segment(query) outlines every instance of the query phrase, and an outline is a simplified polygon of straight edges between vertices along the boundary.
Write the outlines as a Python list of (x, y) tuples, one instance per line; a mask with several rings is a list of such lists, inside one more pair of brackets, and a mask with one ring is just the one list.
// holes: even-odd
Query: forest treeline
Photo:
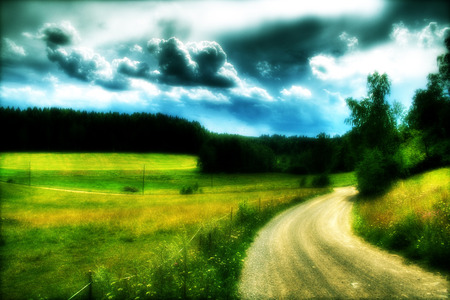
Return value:
[(70, 109), (52, 108), (29, 108), (24, 110), (9, 107), (0, 109), (0, 125), (3, 130), (0, 151), (60, 151), (149, 152), (176, 153), (194, 154), (199, 156), (199, 166), (203, 172), (262, 172), (275, 171), (299, 173), (322, 173), (326, 171), (346, 171), (354, 169), (354, 162), (348, 151), (348, 139), (344, 137), (330, 137), (322, 134), (315, 138), (295, 136), (289, 137), (279, 135), (255, 137), (247, 137), (236, 135), (211, 133), (199, 123), (161, 114), (138, 113), (128, 114), (78, 111)]
[(95, 151), (118, 152), (122, 151), (129, 152), (161, 152), (197, 154), (207, 134), (205, 129), (197, 122), (190, 122), (184, 119), (161, 114), (135, 113), (131, 115), (127, 114), (77, 111), (71, 109), (49, 108), (30, 108), (23, 110), (12, 108), (0, 108), (0, 125), (2, 129), (2, 143), (0, 147), (0, 151)]

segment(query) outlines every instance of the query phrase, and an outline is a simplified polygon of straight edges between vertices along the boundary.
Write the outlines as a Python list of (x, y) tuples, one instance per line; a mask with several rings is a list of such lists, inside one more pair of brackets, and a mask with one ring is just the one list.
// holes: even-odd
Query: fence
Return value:
[[(179, 248), (178, 251), (174, 251), (169, 257), (163, 258), (160, 264), (153, 268), (158, 269), (168, 261), (172, 261), (182, 253), (185, 262), (187, 259), (187, 248), (202, 231), (206, 227), (202, 223), (195, 232), (189, 239), (185, 239), (183, 243), (183, 247)], [(227, 239), (232, 239), (233, 229), (233, 222), (238, 214), (239, 210), (236, 213), (231, 206), (229, 213), (223, 215), (212, 222), (216, 224), (225, 220), (227, 220), (224, 227), (228, 227), (226, 234), (228, 235)], [(92, 272), (89, 270), (88, 277), (88, 283), (69, 298), (68, 300), (77, 299), (83, 295), (87, 289), (87, 299), (91, 300), (93, 296), (93, 287), (94, 283), (92, 277)], [(263, 211), (261, 198), (253, 201), (247, 202), (247, 204), (252, 204), (255, 212), (259, 214)], [(187, 279), (183, 278), (183, 294), (182, 298), (186, 300), (187, 284)], [(117, 279), (116, 281), (129, 280), (138, 275), (131, 275)], [(211, 243), (212, 235), (212, 231), (208, 232), (206, 243)], [(138, 266), (135, 270), (137, 271), (144, 270), (149, 266)], [(275, 201), (275, 199), (267, 201), (267, 207), (271, 207)], [(287, 200), (288, 198), (284, 196), (280, 196), (278, 200), (282, 199)], [(201, 244), (203, 240), (199, 239), (199, 244)], [(184, 274), (188, 273), (186, 269)]]
[(71, 300), (73, 299), (79, 295), (86, 289), (88, 288), (88, 297), (86, 297), (90, 300), (92, 299), (92, 287), (93, 283), (92, 276), (92, 271), (89, 271), (88, 274), (88, 284), (87, 284), (74, 294), (67, 300)]
[[(87, 288), (88, 290), (87, 300), (92, 300), (93, 298), (93, 286), (92, 271), (89, 271), (87, 277), (89, 282), (69, 298), (67, 299), (70, 300), (75, 299), (79, 296), (83, 295), (83, 290), (84, 292)], [(183, 247), (178, 250), (175, 254), (170, 257), (165, 259), (160, 265), (155, 268), (158, 268), (162, 266), (167, 260), (172, 260), (178, 255), (184, 251), (186, 250), (186, 248), (194, 239), (201, 231), (204, 228), (203, 223), (187, 242)], [(223, 220), (229, 216), (230, 220), (231, 223), (233, 219), (233, 210), (231, 207), (230, 215), (227, 214), (221, 217), (216, 220), (217, 221)], [(119, 280), (129, 279), (134, 276), (129, 276), (118, 279)]]

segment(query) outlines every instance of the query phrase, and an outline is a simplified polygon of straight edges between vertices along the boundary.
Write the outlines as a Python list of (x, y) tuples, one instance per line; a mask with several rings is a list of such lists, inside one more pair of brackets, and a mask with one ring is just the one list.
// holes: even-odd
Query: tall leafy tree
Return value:
[(430, 167), (450, 163), (450, 124), (450, 43), (450, 37), (447, 37), (445, 41), (447, 52), (437, 58), (439, 73), (428, 74), (428, 81), (426, 89), (420, 89), (416, 91), (411, 108), (406, 118), (409, 129), (417, 134), (425, 146), (426, 158), (425, 163)]
[(396, 121), (394, 111), (387, 101), (386, 97), (390, 94), (391, 84), (387, 74), (381, 74), (375, 72), (367, 77), (368, 96), (359, 101), (349, 97), (346, 101), (352, 115), (345, 121), (353, 126), (353, 134), (356, 139), (358, 144), (357, 148), (376, 148), (383, 152), (393, 152), (396, 139)]
[(380, 74), (377, 72), (369, 75), (367, 79), (368, 95), (360, 101), (350, 98), (346, 100), (351, 112), (350, 116), (346, 121), (353, 126), (352, 133), (352, 143), (359, 156), (359, 162), (356, 171), (359, 192), (366, 194), (372, 194), (384, 191), (390, 184), (397, 174), (397, 169), (396, 164), (393, 158), (398, 145), (398, 133), (396, 125), (395, 111), (387, 101), (387, 97), (390, 93), (391, 84), (387, 74)]

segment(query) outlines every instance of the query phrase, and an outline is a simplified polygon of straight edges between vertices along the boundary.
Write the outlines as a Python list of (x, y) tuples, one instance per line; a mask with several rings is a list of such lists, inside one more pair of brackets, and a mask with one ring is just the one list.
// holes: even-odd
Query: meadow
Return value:
[[(216, 297), (223, 298), (232, 297), (245, 250), (257, 228), (283, 208), (330, 190), (309, 187), (313, 177), (274, 173), (262, 174), (203, 174), (198, 171), (196, 157), (187, 155), (118, 153), (2, 153), (0, 157), (1, 221), (1, 296), (10, 299), (67, 299), (87, 283), (87, 273), (92, 270), (94, 298), (107, 299), (179, 297), (198, 298)], [(331, 175), (332, 185), (339, 186), (355, 184), (354, 173)], [(186, 186), (196, 186), (195, 193), (186, 196), (179, 192)]]
[(356, 203), (354, 211), (355, 216), (353, 226), (356, 232), (372, 243), (381, 247), (398, 253), (432, 267), (448, 272), (450, 271), (450, 264), (448, 259), (450, 255), (450, 167), (436, 170), (417, 175), (407, 179), (397, 181), (387, 193), (381, 196), (367, 197), (361, 197)]

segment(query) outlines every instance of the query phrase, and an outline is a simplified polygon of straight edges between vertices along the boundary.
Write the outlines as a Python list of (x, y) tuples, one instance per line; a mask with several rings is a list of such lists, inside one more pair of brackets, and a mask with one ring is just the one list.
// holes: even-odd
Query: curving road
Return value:
[(357, 193), (353, 187), (335, 189), (333, 193), (313, 199), (290, 209), (275, 218), (263, 228), (248, 251), (240, 281), (239, 292), (243, 299), (292, 299), (317, 298), (449, 298), (449, 282), (442, 277), (425, 271), (414, 265), (406, 265), (400, 257), (383, 251), (366, 243), (351, 233), (351, 221), (352, 197)]

